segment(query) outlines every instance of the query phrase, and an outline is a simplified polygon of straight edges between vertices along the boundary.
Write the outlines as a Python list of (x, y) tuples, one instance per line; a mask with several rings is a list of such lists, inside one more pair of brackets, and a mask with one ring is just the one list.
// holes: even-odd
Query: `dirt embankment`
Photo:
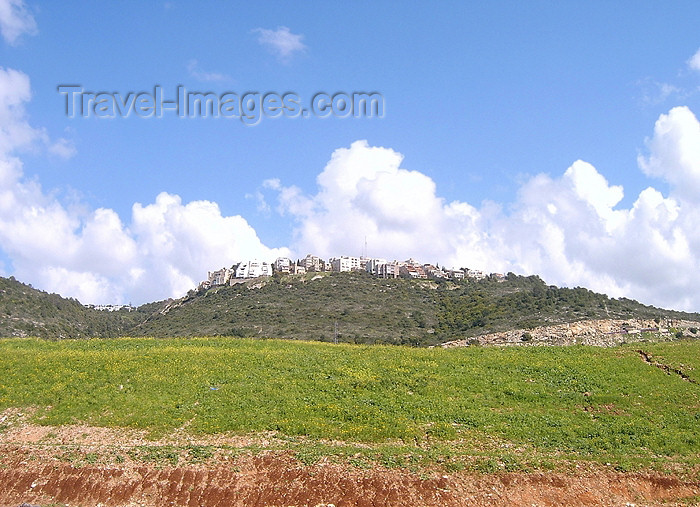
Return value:
[(363, 507), (398, 506), (404, 507), (419, 506), (618, 506), (689, 505), (681, 499), (699, 498), (700, 485), (665, 476), (612, 473), (572, 476), (554, 473), (517, 473), (482, 475), (459, 474), (425, 477), (410, 472), (391, 470), (360, 470), (332, 464), (305, 466), (286, 455), (252, 456), (237, 463), (236, 468), (221, 466), (214, 467), (86, 466), (78, 468), (68, 464), (34, 461), (22, 448), (10, 449), (2, 449), (4, 466), (0, 471), (0, 507), (15, 507), (24, 501), (39, 505), (126, 506), (220, 506), (224, 507), (355, 506)]
[(679, 331), (686, 336), (700, 337), (700, 332), (696, 331), (700, 326), (698, 322), (678, 320), (663, 320), (657, 323), (655, 320), (637, 319), (619, 320), (613, 319), (601, 319), (538, 327), (531, 329), (521, 329), (487, 334), (475, 337), (451, 341), (440, 345), (445, 348), (467, 346), (474, 344), (485, 345), (572, 345), (577, 344), (601, 346), (614, 346), (624, 342), (638, 341), (647, 332), (669, 337)]
[[(81, 426), (46, 427), (23, 423), (15, 423), (0, 434), (0, 507), (16, 507), (25, 502), (38, 506), (131, 507), (210, 507), (387, 507), (577, 506), (648, 506), (691, 505), (700, 499), (700, 481), (658, 474), (622, 473), (603, 468), (576, 468), (574, 473), (552, 472), (475, 474), (471, 472), (445, 473), (436, 469), (411, 470), (378, 467), (365, 469), (324, 459), (314, 465), (306, 465), (296, 459), (291, 451), (265, 450), (270, 443), (264, 439), (253, 442), (250, 437), (218, 436), (182, 445), (181, 436), (171, 435), (162, 441), (146, 441), (143, 434), (135, 431)], [(225, 450), (199, 462), (195, 459), (171, 461), (173, 449), (197, 450), (197, 445)], [(249, 453), (253, 443), (259, 450)]]

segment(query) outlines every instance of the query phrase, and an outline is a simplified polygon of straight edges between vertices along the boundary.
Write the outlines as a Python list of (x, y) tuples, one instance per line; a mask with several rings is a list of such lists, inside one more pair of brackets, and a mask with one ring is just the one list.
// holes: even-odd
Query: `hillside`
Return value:
[(114, 337), (123, 335), (138, 322), (145, 317), (137, 312), (103, 312), (87, 308), (74, 299), (64, 298), (57, 294), (51, 294), (35, 289), (12, 278), (0, 278), (0, 337), (29, 336), (53, 339), (97, 337)]
[(159, 337), (217, 335), (332, 341), (336, 338), (342, 342), (365, 343), (417, 344), (425, 342), (430, 330), (435, 327), (439, 311), (434, 282), (415, 282), (398, 279), (388, 280), (375, 278), (361, 273), (314, 273), (301, 276), (285, 276), (254, 280), (232, 286), (217, 287), (176, 301), (133, 330), (134, 334)]
[(536, 276), (524, 277), (511, 274), (502, 282), (489, 279), (478, 281), (379, 279), (363, 273), (313, 273), (302, 276), (281, 276), (253, 280), (231, 286), (222, 286), (196, 293), (168, 305), (132, 330), (132, 334), (152, 337), (220, 335), (329, 341), (369, 344), (373, 343), (431, 345), (451, 340), (503, 331), (595, 319), (682, 319), (700, 322), (700, 315), (659, 309), (627, 299), (615, 299), (581, 288), (572, 289), (549, 286)]
[(581, 288), (559, 288), (547, 285), (536, 276), (525, 277), (509, 274), (505, 282), (488, 279), (476, 281), (381, 279), (362, 273), (310, 273), (306, 275), (287, 275), (243, 281), (232, 286), (220, 286), (204, 291), (191, 291), (189, 295), (178, 300), (149, 303), (133, 311), (106, 312), (86, 308), (77, 301), (34, 289), (13, 279), (0, 278), (0, 336), (34, 336), (53, 339), (95, 337), (136, 336), (174, 337), (179, 336), (223, 336), (290, 339), (369, 344), (399, 344), (423, 346), (513, 330), (533, 330), (538, 327), (601, 319), (682, 319), (688, 321), (700, 321), (700, 315), (659, 309), (627, 299), (615, 299)]

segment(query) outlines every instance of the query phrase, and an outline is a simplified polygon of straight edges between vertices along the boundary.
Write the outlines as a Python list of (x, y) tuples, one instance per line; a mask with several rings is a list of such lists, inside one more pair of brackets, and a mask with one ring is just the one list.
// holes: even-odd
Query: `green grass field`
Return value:
[[(175, 339), (122, 339), (53, 342), (30, 339), (0, 339), (0, 411), (10, 407), (35, 407), (34, 422), (53, 426), (80, 422), (98, 426), (142, 428), (157, 438), (187, 424), (187, 431), (195, 435), (228, 432), (251, 435), (269, 431), (291, 442), (303, 442), (294, 449), (301, 456), (333, 455), (356, 456), (358, 452), (400, 465), (407, 463), (441, 463), (455, 468), (472, 467), (483, 470), (544, 468), (582, 462), (609, 463), (618, 469), (698, 470), (700, 458), (700, 364), (700, 341), (628, 345), (615, 348), (574, 347), (542, 347), (427, 349), (390, 346), (366, 346), (304, 342), (215, 338)], [(635, 350), (641, 348), (658, 361), (683, 371), (691, 380), (646, 363)]]

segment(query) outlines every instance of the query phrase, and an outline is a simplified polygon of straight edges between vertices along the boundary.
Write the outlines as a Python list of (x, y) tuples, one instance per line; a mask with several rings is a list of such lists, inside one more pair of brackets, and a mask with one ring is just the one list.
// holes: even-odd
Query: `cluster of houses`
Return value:
[(500, 281), (505, 280), (505, 275), (498, 273), (487, 274), (482, 271), (464, 268), (458, 269), (447, 269), (430, 264), (423, 264), (411, 258), (405, 261), (388, 261), (384, 259), (376, 258), (345, 256), (335, 257), (328, 260), (309, 254), (305, 258), (294, 261), (285, 257), (277, 258), (273, 263), (257, 260), (244, 261), (234, 265), (230, 268), (223, 268), (217, 271), (208, 272), (208, 279), (200, 283), (199, 289), (204, 290), (216, 286), (238, 283), (247, 279), (261, 277), (271, 276), (275, 273), (294, 274), (304, 274), (310, 272), (343, 272), (358, 271), (367, 272), (377, 277), (383, 278), (434, 279), (446, 279), (461, 280), (465, 278), (470, 278), (478, 280), (490, 277)]
[(124, 310), (131, 312), (138, 309), (130, 304), (124, 305), (115, 305), (111, 304), (105, 305), (101, 305), (87, 304), (86, 307), (92, 309), (103, 311), (107, 311), (112, 312)]

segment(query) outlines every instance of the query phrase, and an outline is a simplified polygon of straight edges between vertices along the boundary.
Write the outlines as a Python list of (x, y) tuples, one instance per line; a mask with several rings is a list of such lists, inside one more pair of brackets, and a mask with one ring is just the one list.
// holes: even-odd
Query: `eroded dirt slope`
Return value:
[[(0, 507), (14, 507), (26, 502), (44, 507), (85, 506), (121, 507), (128, 506), (314, 507), (347, 506), (373, 507), (452, 506), (612, 506), (693, 505), (700, 500), (700, 481), (657, 474), (622, 473), (583, 467), (576, 473), (552, 472), (479, 474), (463, 472), (449, 474), (436, 470), (413, 471), (378, 467), (369, 469), (322, 460), (312, 465), (304, 465), (288, 450), (271, 450), (274, 446), (269, 437), (214, 436), (195, 441), (183, 434), (172, 434), (158, 441), (148, 440), (142, 432), (83, 426), (48, 427), (30, 424), (24, 415), (16, 411), (5, 411), (4, 416), (11, 424), (0, 433)], [(218, 449), (214, 454), (196, 454), (210, 448)]]
[(162, 506), (349, 506), (375, 507), (384, 506), (542, 506), (689, 505), (700, 492), (699, 485), (661, 476), (613, 473), (578, 476), (551, 473), (478, 475), (464, 474), (424, 477), (411, 473), (392, 470), (359, 470), (333, 464), (301, 465), (288, 456), (265, 455), (249, 457), (238, 462), (236, 467), (164, 467), (123, 465), (75, 467), (71, 464), (31, 460), (31, 455), (21, 448), (4, 449), (3, 467), (0, 471), (0, 506), (15, 507), (23, 502), (45, 505)]

